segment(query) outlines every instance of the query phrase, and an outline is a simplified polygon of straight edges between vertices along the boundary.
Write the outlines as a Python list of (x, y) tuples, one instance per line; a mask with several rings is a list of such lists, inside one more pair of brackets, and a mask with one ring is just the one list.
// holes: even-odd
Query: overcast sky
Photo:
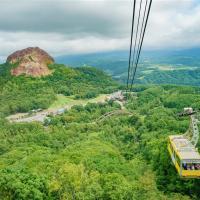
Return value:
[[(54, 56), (69, 54), (89, 53), (93, 52), (129, 49), (132, 8), (133, 0), (0, 0), (0, 59), (3, 59), (13, 51), (31, 46), (38, 46), (44, 49)], [(200, 0), (153, 0), (147, 31), (144, 42), (144, 49), (188, 48), (200, 46)]]

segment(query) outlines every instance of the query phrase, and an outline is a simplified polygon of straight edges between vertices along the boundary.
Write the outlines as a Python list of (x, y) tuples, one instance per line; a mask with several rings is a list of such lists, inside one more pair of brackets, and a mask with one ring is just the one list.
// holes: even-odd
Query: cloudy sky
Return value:
[[(132, 9), (133, 0), (0, 0), (0, 58), (1, 60), (14, 51), (20, 49), (30, 46), (38, 46), (44, 49), (54, 56), (69, 54), (89, 53), (93, 52), (106, 51), (121, 50), (129, 48)], [(147, 31), (144, 42), (144, 49), (151, 49), (182, 48), (200, 47), (200, 0), (153, 0)]]

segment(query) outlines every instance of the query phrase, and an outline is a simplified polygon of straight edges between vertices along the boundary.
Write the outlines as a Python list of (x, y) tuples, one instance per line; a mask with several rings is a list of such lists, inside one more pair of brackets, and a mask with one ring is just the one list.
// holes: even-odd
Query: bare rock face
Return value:
[(18, 76), (23, 74), (28, 76), (39, 77), (48, 75), (52, 73), (52, 71), (48, 68), (48, 64), (53, 64), (54, 62), (54, 60), (48, 53), (41, 49), (37, 47), (31, 47), (21, 50), (15, 52), (9, 56), (8, 57), (6, 62), (13, 64), (18, 63), (19, 63), (19, 65), (11, 70), (11, 74), (15, 76)]

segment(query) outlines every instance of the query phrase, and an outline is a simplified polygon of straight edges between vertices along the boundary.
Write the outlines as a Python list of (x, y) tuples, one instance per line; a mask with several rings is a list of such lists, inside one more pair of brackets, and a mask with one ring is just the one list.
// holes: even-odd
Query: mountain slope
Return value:
[(53, 72), (51, 75), (43, 77), (28, 77), (23, 75), (15, 77), (11, 75), (11, 70), (17, 67), (17, 64), (11, 64), (7, 63), (0, 66), (0, 113), (7, 114), (18, 112), (25, 112), (29, 111), (33, 109), (41, 108), (45, 108), (49, 107), (51, 103), (55, 102), (56, 94), (62, 94), (67, 96), (72, 95), (76, 98), (87, 98), (94, 97), (101, 93), (106, 93), (111, 91), (118, 86), (109, 76), (102, 72), (96, 69), (88, 67), (74, 69), (67, 67), (63, 65), (59, 65), (55, 64), (49, 65), (49, 69)]
[(192, 180), (182, 179), (178, 176), (167, 151), (167, 140), (169, 135), (185, 133), (189, 125), (189, 120), (185, 118), (178, 119), (177, 114), (185, 107), (192, 107), (199, 110), (200, 104), (200, 92), (199, 87), (193, 87), (169, 85), (156, 86), (144, 85), (135, 85), (132, 93), (124, 106), (131, 115), (112, 115), (101, 121), (96, 120), (112, 111), (119, 111), (120, 107), (118, 103), (111, 101), (103, 103), (89, 103), (85, 106), (76, 105), (57, 116), (50, 115), (44, 124), (39, 122), (19, 123), (11, 123), (4, 117), (11, 113), (30, 111), (31, 109), (46, 108), (55, 103), (56, 97), (67, 95), (71, 98), (92, 98), (101, 93), (108, 93), (121, 87), (102, 71), (90, 67), (72, 68), (61, 65), (54, 64), (47, 66), (53, 73), (47, 76), (35, 77), (23, 75), (17, 76), (11, 75), (12, 68), (18, 67), (18, 63), (12, 64), (7, 63), (0, 66), (0, 189), (0, 200), (25, 200), (29, 199), (48, 200), (70, 199), (107, 200), (147, 200), (196, 200), (200, 199), (200, 180)]
[(112, 116), (98, 124), (95, 123), (96, 119), (105, 113), (119, 109), (119, 105), (115, 103), (110, 102), (103, 104), (89, 104), (85, 107), (77, 106), (60, 116), (52, 117), (48, 127), (44, 127), (38, 123), (11, 124), (3, 119), (0, 120), (0, 193), (1, 199), (13, 199), (17, 200), (36, 199), (42, 200), (47, 199), (57, 200), (58, 199), (86, 199), (90, 200), (94, 199), (127, 200), (131, 199), (142, 200), (150, 199), (153, 200), (188, 200), (192, 199), (196, 200), (200, 198), (199, 188), (200, 184), (199, 180), (186, 180), (180, 179), (171, 163), (167, 150), (167, 135), (184, 133), (187, 129), (189, 122), (188, 118), (178, 119), (176, 115), (183, 107), (192, 106), (198, 109), (200, 95), (199, 88), (169, 86), (165, 86), (138, 86), (134, 88), (135, 92), (135, 96), (130, 99), (126, 106), (128, 110), (134, 114), (131, 116)]
[(21, 50), (15, 52), (9, 56), (8, 57), (6, 62), (12, 64), (18, 64), (16, 67), (11, 70), (11, 74), (15, 76), (18, 76), (23, 74), (29, 76), (37, 77), (44, 76), (51, 74), (52, 72), (49, 70), (48, 65), (54, 63), (54, 59), (46, 52), (38, 47), (31, 47)]

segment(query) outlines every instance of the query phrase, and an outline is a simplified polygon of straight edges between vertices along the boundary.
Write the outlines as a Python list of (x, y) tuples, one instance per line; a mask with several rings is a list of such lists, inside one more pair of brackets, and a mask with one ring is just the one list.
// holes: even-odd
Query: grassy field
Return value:
[(63, 95), (57, 95), (57, 99), (48, 109), (40, 111), (40, 112), (33, 113), (32, 115), (29, 115), (29, 113), (19, 113), (12, 115), (10, 115), (7, 119), (12, 122), (27, 122), (38, 121), (42, 122), (49, 113), (56, 113), (58, 110), (63, 108), (68, 110), (69, 109), (73, 106), (76, 105), (85, 105), (88, 103), (93, 103), (104, 102), (108, 96), (109, 95), (103, 94), (95, 98), (91, 99), (79, 99), (77, 100), (73, 99), (73, 96), (67, 97)]
[(50, 109), (60, 108), (63, 107), (68, 106), (70, 107), (74, 105), (84, 105), (88, 103), (94, 103), (101, 102), (105, 101), (105, 100), (107, 96), (106, 94), (99, 95), (98, 97), (91, 99), (77, 99), (79, 100), (72, 99), (75, 97), (71, 96), (67, 97), (63, 95), (59, 94), (58, 96), (57, 94), (57, 99), (50, 107)]

